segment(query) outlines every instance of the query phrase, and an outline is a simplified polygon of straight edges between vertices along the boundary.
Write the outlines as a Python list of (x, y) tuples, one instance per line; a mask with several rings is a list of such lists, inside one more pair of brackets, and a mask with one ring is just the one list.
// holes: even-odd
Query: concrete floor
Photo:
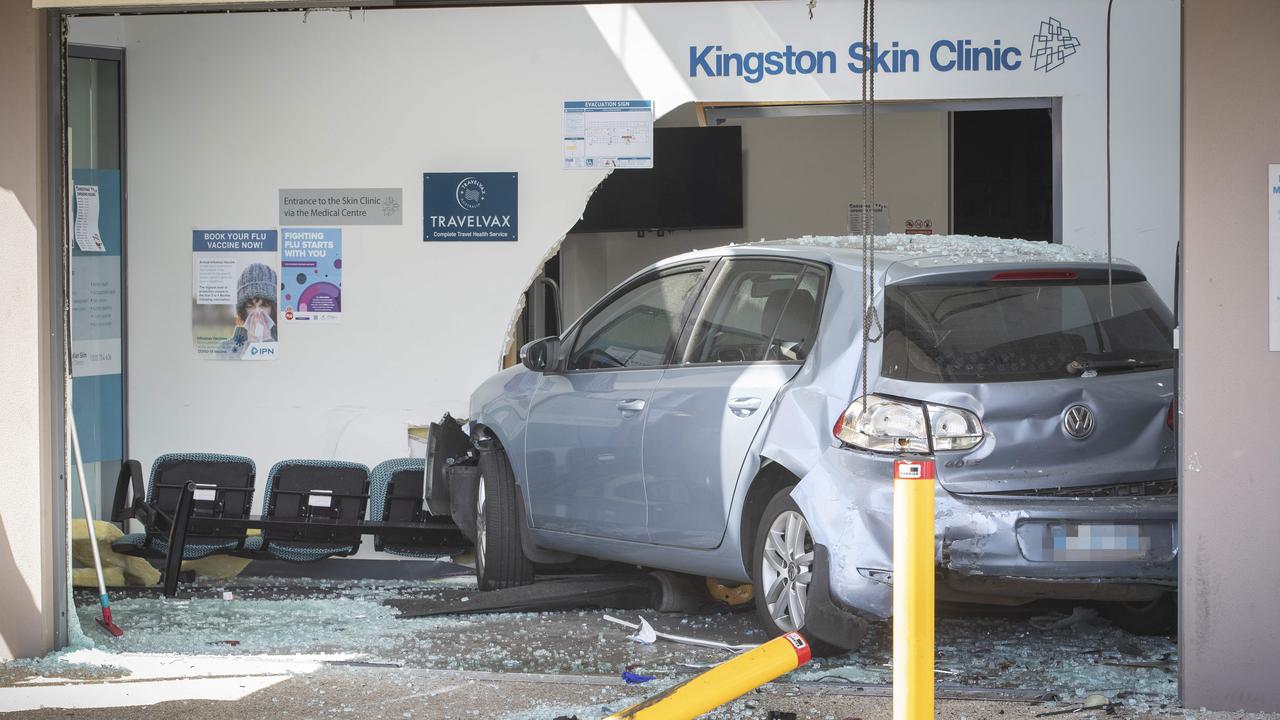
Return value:
[[(186, 587), (180, 600), (164, 600), (153, 590), (117, 592), (112, 603), (126, 637), (109, 640), (91, 625), (96, 612), (91, 595), (77, 596), (82, 624), (96, 648), (0, 666), (0, 710), (19, 710), (22, 717), (180, 718), (490, 718), (498, 720), (550, 720), (562, 715), (599, 719), (729, 656), (725, 652), (664, 642), (647, 647), (627, 640), (628, 631), (602, 622), (602, 610), (400, 619), (383, 601), (411, 596), (432, 603), (462, 603), (476, 594), (473, 581), (466, 577), (432, 581), (317, 581), (244, 578)], [(1043, 608), (1034, 611), (946, 613), (938, 623), (939, 718), (1031, 718), (1042, 712), (1075, 708), (1086, 693), (1098, 692), (1117, 702), (1117, 717), (1274, 718), (1278, 716), (1186, 711), (1176, 707), (1176, 648), (1171, 638), (1140, 638), (1119, 631), (1085, 609), (1054, 615)], [(855, 654), (819, 660), (705, 718), (766, 718), (771, 710), (795, 712), (800, 719), (890, 718), (889, 629), (880, 626)], [(645, 615), (658, 630), (737, 643), (765, 640), (750, 613), (685, 616), (617, 611), (613, 615)], [(657, 678), (641, 686), (625, 686), (618, 676), (625, 667)], [(1073, 717), (1105, 716), (1100, 712), (1081, 712)]]
[[(470, 672), (372, 668), (328, 668), (313, 674), (295, 677), (236, 701), (173, 701), (138, 708), (120, 707), (72, 710), (51, 708), (20, 713), (24, 718), (145, 718), (149, 720), (232, 720), (255, 718), (310, 718), (333, 717), (360, 720), (368, 718), (484, 718), (492, 720), (549, 720), (565, 714), (587, 720), (621, 709), (655, 691), (651, 689), (612, 684), (575, 682), (514, 674), (505, 677)], [(797, 717), (812, 720), (882, 719), (892, 717), (892, 700), (882, 689), (804, 688), (782, 685), (767, 687), (704, 717), (729, 720), (766, 719), (771, 711), (795, 712)], [(936, 717), (945, 720), (1016, 719), (1037, 717), (1039, 713), (1073, 706), (1021, 701), (939, 699)], [(1250, 718), (1274, 720), (1273, 715), (1155, 709), (1144, 712), (1122, 707), (1112, 718), (1195, 718), (1203, 720)], [(1067, 717), (1100, 719), (1108, 716), (1102, 712), (1082, 712)]]

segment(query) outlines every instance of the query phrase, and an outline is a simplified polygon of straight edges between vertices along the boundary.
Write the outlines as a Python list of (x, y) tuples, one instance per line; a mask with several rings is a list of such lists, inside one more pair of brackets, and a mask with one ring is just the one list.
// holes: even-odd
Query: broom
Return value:
[(74, 414), (70, 413), (70, 432), (82, 500), (84, 507), (89, 539), (99, 588), (102, 616), (95, 621), (114, 637), (123, 636), (123, 630), (113, 622), (108, 595), (106, 589), (92, 512)]

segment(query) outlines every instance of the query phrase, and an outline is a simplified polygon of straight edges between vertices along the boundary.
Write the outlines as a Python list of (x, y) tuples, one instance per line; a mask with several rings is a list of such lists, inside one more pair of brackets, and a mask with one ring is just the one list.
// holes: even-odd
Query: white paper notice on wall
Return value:
[[(885, 235), (889, 233), (890, 224), (889, 209), (888, 204), (881, 202), (872, 202), (870, 206), (872, 225), (872, 235)], [(848, 230), (850, 234), (859, 235), (863, 232), (863, 218), (868, 208), (867, 204), (861, 203), (850, 203), (848, 210)]]
[(102, 241), (99, 225), (99, 188), (95, 185), (74, 185), (76, 208), (74, 227), (74, 237), (77, 247), (84, 252), (105, 252), (106, 248)]
[(564, 168), (621, 168), (648, 169), (653, 167), (653, 130), (654, 120), (653, 103), (649, 100), (605, 100), (601, 101), (564, 101), (563, 130)]
[(1280, 351), (1280, 163), (1268, 165), (1267, 185), (1268, 207), (1269, 268), (1269, 347), (1271, 351)]

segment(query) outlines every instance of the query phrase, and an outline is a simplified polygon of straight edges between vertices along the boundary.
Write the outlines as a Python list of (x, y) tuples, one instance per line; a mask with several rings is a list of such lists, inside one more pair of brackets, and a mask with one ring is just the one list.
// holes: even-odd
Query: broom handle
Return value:
[(80, 444), (79, 442), (74, 413), (70, 414), (70, 432), (82, 500), (84, 507), (87, 527), (98, 583), (100, 597), (105, 597), (107, 593), (104, 580), (102, 564), (100, 556), (90, 502), (90, 498), (87, 488)]

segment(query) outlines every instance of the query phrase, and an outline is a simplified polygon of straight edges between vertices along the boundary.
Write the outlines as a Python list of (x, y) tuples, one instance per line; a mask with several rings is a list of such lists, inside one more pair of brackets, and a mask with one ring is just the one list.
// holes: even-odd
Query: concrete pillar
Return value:
[(0, 288), (4, 288), (0, 309), (0, 597), (0, 660), (40, 655), (52, 649), (54, 641), (54, 581), (52, 483), (49, 432), (50, 418), (49, 305), (44, 281), (47, 233), (45, 70), (45, 16), (25, 2), (0, 2)]
[(1280, 399), (1280, 352), (1268, 351), (1268, 305), (1267, 164), (1280, 162), (1280, 59), (1274, 39), (1280, 26), (1280, 4), (1270, 0), (1184, 0), (1183, 47), (1183, 105), (1184, 351), (1182, 483), (1181, 656), (1184, 704), (1226, 710), (1280, 711), (1280, 559), (1280, 459), (1275, 430)]

